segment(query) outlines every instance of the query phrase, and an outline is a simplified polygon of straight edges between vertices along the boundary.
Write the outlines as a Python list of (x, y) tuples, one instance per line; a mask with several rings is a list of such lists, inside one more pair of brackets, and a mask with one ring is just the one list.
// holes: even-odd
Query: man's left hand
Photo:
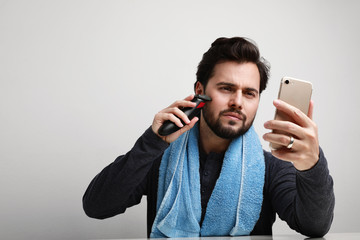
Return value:
[[(264, 140), (284, 146), (279, 149), (273, 150), (271, 151), (274, 156), (282, 160), (292, 162), (295, 168), (299, 170), (307, 170), (313, 167), (317, 162), (319, 158), (319, 152), (318, 129), (316, 124), (312, 119), (314, 104), (311, 100), (308, 115), (305, 114), (300, 110), (290, 105), (283, 101), (276, 99), (278, 100), (274, 100), (274, 105), (278, 110), (283, 112), (293, 119), (294, 119), (294, 122), (277, 120), (272, 120), (265, 122), (264, 127), (271, 130), (279, 130), (286, 133), (282, 134), (270, 132), (263, 135)], [(291, 148), (287, 148), (291, 139), (290, 135), (295, 139)]]

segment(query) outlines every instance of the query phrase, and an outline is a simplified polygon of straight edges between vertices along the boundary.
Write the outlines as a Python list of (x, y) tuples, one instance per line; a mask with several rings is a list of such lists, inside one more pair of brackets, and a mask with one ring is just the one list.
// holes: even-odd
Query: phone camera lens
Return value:
[(289, 80), (285, 80), (285, 84), (289, 84), (291, 82)]

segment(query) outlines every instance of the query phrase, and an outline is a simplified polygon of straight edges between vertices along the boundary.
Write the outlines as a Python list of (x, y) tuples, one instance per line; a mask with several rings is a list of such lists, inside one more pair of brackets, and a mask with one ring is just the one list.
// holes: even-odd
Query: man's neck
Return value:
[(210, 152), (221, 153), (225, 152), (230, 144), (231, 140), (218, 137), (209, 127), (202, 117), (200, 123), (199, 129), (200, 143), (202, 147), (206, 154), (209, 154)]

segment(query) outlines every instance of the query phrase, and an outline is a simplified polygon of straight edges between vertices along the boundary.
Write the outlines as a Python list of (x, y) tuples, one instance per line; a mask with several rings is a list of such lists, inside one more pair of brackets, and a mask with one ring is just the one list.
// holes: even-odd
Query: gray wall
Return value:
[[(360, 164), (355, 154), (359, 146), (359, 77), (360, 1), (286, 1), (165, 1), (39, 1), (11, 1), (1, 0), (0, 5), (0, 184), (0, 239), (74, 239), (142, 237), (146, 236), (145, 205), (146, 199), (138, 206), (127, 210), (125, 214), (101, 221), (87, 218), (82, 209), (81, 198), (90, 180), (104, 167), (119, 155), (128, 151), (135, 141), (150, 124), (155, 113), (177, 100), (192, 93), (197, 64), (214, 39), (221, 36), (245, 36), (254, 39), (258, 44), (262, 53), (272, 64), (272, 73), (268, 88), (263, 94), (255, 126), (260, 135), (267, 131), (261, 125), (275, 114), (272, 100), (276, 97), (281, 77), (286, 75), (313, 81), (315, 108), (314, 117), (319, 126), (320, 142), (328, 159), (331, 173), (335, 181), (336, 204), (335, 217), (331, 232), (352, 232), (360, 230), (358, 199), (360, 198), (358, 169)], [(284, 223), (277, 221), (274, 233), (292, 233)]]

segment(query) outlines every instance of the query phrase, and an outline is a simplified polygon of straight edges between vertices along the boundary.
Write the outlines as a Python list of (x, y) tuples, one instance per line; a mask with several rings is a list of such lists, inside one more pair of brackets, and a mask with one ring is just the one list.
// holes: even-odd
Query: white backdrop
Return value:
[[(358, 198), (360, 198), (357, 152), (359, 145), (359, 84), (360, 2), (336, 0), (274, 1), (245, 1), (235, 0), (213, 1), (138, 1), (90, 1), (72, 0), (52, 1), (0, 0), (0, 191), (0, 239), (70, 239), (146, 237), (146, 199), (138, 206), (127, 210), (125, 214), (105, 220), (90, 219), (83, 213), (81, 199), (86, 187), (94, 176), (119, 155), (127, 152), (146, 128), (150, 126), (154, 114), (173, 102), (192, 93), (197, 65), (203, 54), (217, 37), (245, 36), (256, 40), (263, 56), (272, 64), (271, 77), (267, 90), (263, 93), (255, 125), (260, 136), (264, 133), (263, 123), (274, 116), (272, 101), (276, 97), (281, 77), (286, 75), (304, 79), (313, 82), (315, 107), (314, 117), (319, 126), (320, 143), (328, 159), (331, 173), (335, 181), (336, 206), (335, 217), (331, 232), (354, 232), (360, 230)], [(275, 233), (292, 233), (284, 223), (277, 221), (274, 228)]]

